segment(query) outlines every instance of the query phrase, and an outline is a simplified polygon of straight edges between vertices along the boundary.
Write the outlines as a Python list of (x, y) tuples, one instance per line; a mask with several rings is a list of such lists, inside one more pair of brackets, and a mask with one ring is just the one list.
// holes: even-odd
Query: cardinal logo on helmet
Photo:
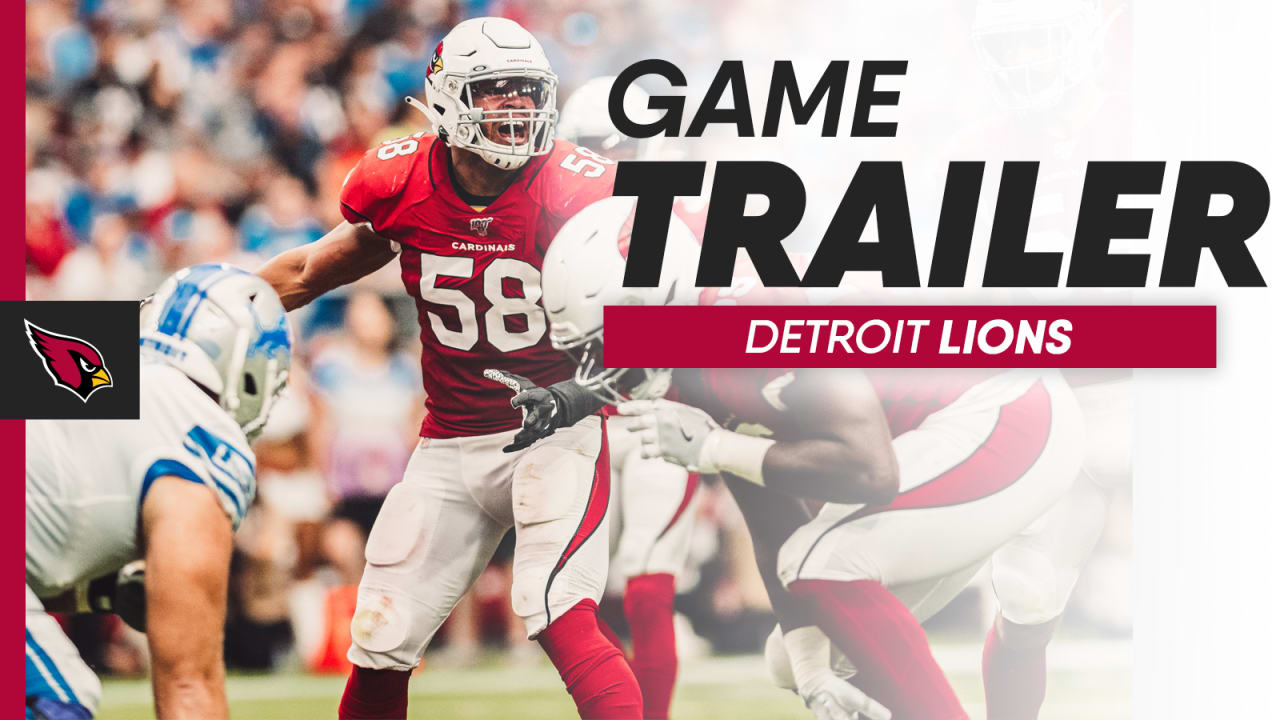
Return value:
[(31, 347), (41, 359), (46, 371), (56, 385), (75, 393), (84, 403), (95, 391), (112, 385), (112, 379), (105, 365), (105, 361), (98, 349), (90, 343), (82, 339), (46, 330), (24, 320)]
[(428, 76), (436, 72), (440, 72), (443, 68), (442, 54), (443, 48), (443, 41), (438, 43), (427, 71)]

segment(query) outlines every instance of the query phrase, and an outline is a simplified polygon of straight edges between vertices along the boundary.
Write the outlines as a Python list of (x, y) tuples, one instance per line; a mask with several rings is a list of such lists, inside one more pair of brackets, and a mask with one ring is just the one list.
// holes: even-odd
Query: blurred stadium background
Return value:
[[(560, 78), (560, 103), (583, 81), (645, 57), (664, 57), (688, 69), (711, 67), (725, 57), (786, 56), (787, 32), (761, 43), (759, 29), (784, 20), (776, 6), (760, 2), (498, 0), (27, 0), (26, 204), (27, 292), (30, 300), (138, 299), (177, 267), (217, 260), (252, 268), (276, 252), (316, 239), (339, 220), (336, 197), (342, 180), (366, 147), (422, 129), (422, 120), (401, 98), (417, 94), (437, 40), (457, 21), (476, 15), (508, 15), (538, 34)], [(332, 716), (346, 671), (347, 629), (367, 531), (385, 491), (401, 477), (422, 413), (413, 309), (393, 266), (298, 313), (299, 358), (288, 396), (258, 447), (260, 496), (237, 538), (226, 652), (235, 714), (254, 718)], [(799, 702), (769, 686), (757, 654), (772, 623), (740, 518), (727, 495), (713, 486), (699, 511), (702, 519), (677, 603), (684, 668), (675, 708), (678, 716), (706, 718), (805, 717)], [(573, 712), (557, 678), (509, 616), (509, 552), (501, 552), (429, 651), (425, 672), (414, 679), (415, 712), (456, 718), (525, 717), (564, 717)], [(1082, 581), (1050, 658), (1053, 676), (1045, 718), (1128, 716), (1128, 500), (1113, 503), (1114, 518)], [(86, 617), (67, 621), (67, 629), (89, 663), (107, 677), (103, 718), (133, 718), (148, 715), (145, 643), (112, 618)], [(982, 577), (956, 603), (928, 625), (965, 702), (980, 710), (979, 657), (994, 606)], [(785, 17), (804, 16), (808, 2), (792, 2)], [(606, 602), (605, 613), (619, 620), (619, 608)]]

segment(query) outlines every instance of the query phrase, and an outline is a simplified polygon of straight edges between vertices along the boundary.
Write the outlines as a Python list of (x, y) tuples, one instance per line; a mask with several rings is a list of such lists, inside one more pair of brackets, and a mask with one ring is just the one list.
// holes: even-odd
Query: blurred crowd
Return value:
[[(173, 268), (215, 259), (246, 263), (317, 238), (340, 220), (336, 198), (343, 179), (364, 150), (382, 140), (422, 129), (425, 120), (402, 99), (420, 94), (426, 67), (438, 41), (454, 23), (471, 16), (493, 14), (513, 17), (538, 35), (561, 79), (560, 100), (586, 79), (622, 67), (654, 44), (641, 29), (695, 38), (716, 11), (675, 2), (458, 0), (33, 0), (27, 3), (26, 233), (31, 298), (132, 298)], [(697, 52), (710, 53), (704, 38)]]
[[(423, 129), (425, 122), (402, 98), (421, 95), (424, 72), (440, 37), (467, 16), (502, 15), (517, 20), (538, 36), (560, 78), (559, 102), (590, 77), (614, 73), (636, 59), (660, 56), (690, 70), (747, 47), (762, 57), (770, 52), (736, 17), (786, 19), (769, 3), (587, 0), (27, 0), (26, 204), (27, 292), (31, 300), (136, 300), (148, 294), (164, 276), (186, 265), (220, 260), (252, 269), (274, 253), (315, 240), (340, 221), (337, 199), (342, 180), (368, 146)], [(300, 344), (289, 391), (259, 444), (259, 496), (237, 539), (226, 657), (233, 667), (263, 669), (289, 666), (342, 673), (365, 540), (385, 492), (398, 481), (414, 444), (423, 411), (414, 312), (394, 265), (295, 314)], [(721, 488), (703, 494), (699, 530), (677, 602), (682, 650), (690, 652), (758, 651), (772, 623), (740, 516)], [(451, 662), (467, 662), (491, 646), (517, 659), (536, 656), (509, 610), (510, 548), (505, 546), (436, 641)], [(76, 620), (69, 629), (86, 656), (105, 670), (137, 671), (146, 660), (123, 627), (95, 617)], [(1127, 633), (1127, 599), (1106, 596), (1128, 583), (1085, 578), (1103, 589), (1078, 603), (1092, 627)], [(977, 637), (991, 615), (989, 592), (978, 589), (934, 622)], [(1116, 573), (1127, 571), (1127, 504), (1118, 503), (1116, 529)], [(1094, 566), (1108, 568), (1106, 542)]]

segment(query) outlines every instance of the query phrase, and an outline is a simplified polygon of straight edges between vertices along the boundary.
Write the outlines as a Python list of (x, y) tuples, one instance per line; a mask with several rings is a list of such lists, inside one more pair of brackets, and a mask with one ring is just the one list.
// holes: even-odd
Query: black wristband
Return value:
[(555, 428), (571, 426), (604, 407), (605, 402), (577, 383), (573, 380), (567, 380), (553, 384), (547, 388), (555, 399), (559, 410), (555, 423)]

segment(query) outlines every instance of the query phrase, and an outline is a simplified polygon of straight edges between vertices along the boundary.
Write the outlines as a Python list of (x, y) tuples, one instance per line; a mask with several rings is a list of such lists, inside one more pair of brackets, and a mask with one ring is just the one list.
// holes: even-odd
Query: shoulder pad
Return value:
[(429, 193), (432, 187), (429, 164), (431, 151), (437, 139), (422, 132), (388, 141), (368, 150), (346, 177), (340, 194), (341, 212), (346, 220), (354, 224), (369, 223), (375, 231), (386, 226), (394, 217), (409, 190)]

